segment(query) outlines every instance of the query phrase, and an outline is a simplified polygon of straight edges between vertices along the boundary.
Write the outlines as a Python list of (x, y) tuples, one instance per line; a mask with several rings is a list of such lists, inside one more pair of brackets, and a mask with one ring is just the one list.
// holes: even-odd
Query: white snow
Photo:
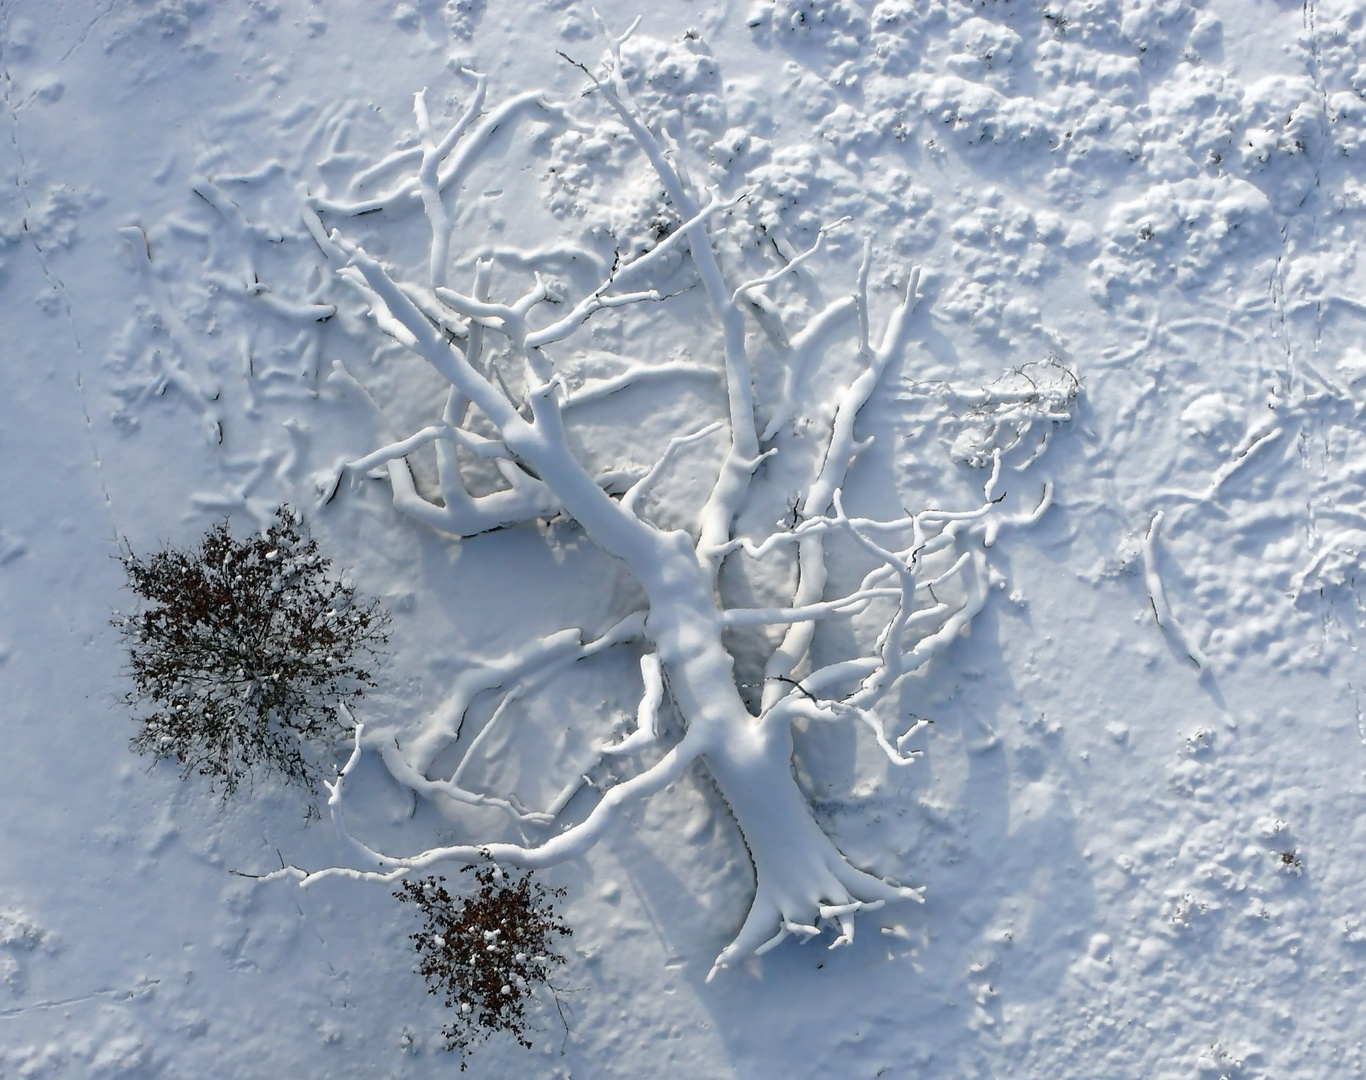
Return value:
[[(458, 1067), (440, 1046), (441, 1007), (412, 972), (410, 915), (362, 871), (455, 870), (484, 844), (567, 889), (569, 1040), (549, 1008), (528, 1051), (497, 1037), (469, 1057), (472, 1077), (1334, 1077), (1361, 1073), (1366, 953), (1362, 567), (1366, 552), (1362, 235), (1366, 14), (1351, 0), (781, 0), (597, 4), (607, 27), (642, 23), (620, 52), (622, 112), (563, 53), (601, 77), (605, 43), (586, 0), (3, 0), (0, 4), (0, 702), (0, 1077), (425, 1076)], [(266, 779), (222, 813), (202, 786), (132, 756), (114, 608), (128, 608), (116, 545), (190, 544), (224, 514), (246, 532), (286, 501), (303, 509), (325, 552), (394, 613), (393, 656), (336, 759), (340, 834)]]

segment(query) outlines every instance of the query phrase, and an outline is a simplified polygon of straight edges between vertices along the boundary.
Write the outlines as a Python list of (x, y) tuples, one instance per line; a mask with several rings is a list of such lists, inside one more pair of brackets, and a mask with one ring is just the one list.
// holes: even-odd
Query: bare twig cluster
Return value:
[(420, 959), (416, 971), (426, 979), (431, 995), (444, 995), (445, 1006), (453, 1011), (453, 1019), (441, 1029), (448, 1050), (462, 1052), (461, 1069), (468, 1067), (464, 1055), (473, 1043), (505, 1030), (523, 1047), (530, 1048), (526, 1004), (540, 986), (550, 990), (559, 1011), (559, 992), (550, 980), (552, 970), (566, 959), (552, 950), (557, 938), (570, 936), (573, 930), (554, 912), (554, 901), (565, 895), (565, 889), (549, 889), (527, 873), (514, 880), (495, 865), (467, 866), (461, 872), (474, 871), (475, 892), (467, 897), (451, 896), (443, 876), (404, 881), (394, 894), (401, 902), (414, 904), (424, 921), (421, 931), (410, 935)]
[(353, 587), (336, 578), (297, 512), (282, 506), (266, 531), (241, 542), (233, 538), (225, 521), (212, 527), (198, 546), (187, 550), (165, 549), (145, 559), (126, 546), (120, 559), (143, 609), (113, 619), (126, 644), (133, 688), (125, 697), (141, 728), (130, 742), (136, 752), (179, 762), (183, 775), (204, 775), (225, 800), (260, 769), (314, 793), (318, 770), (315, 758), (326, 742), (347, 730), (340, 717), (375, 682), (370, 663), (388, 639), (388, 617), (377, 601), (360, 601)]

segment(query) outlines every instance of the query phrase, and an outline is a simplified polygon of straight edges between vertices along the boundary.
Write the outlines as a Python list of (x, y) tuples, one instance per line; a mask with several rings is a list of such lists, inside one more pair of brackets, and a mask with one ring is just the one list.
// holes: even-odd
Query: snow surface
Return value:
[[(846, 214), (813, 263), (830, 296), (852, 288), (864, 231), (874, 232), (872, 291), (884, 320), (912, 262), (925, 267), (929, 312), (859, 418), (876, 441), (849, 475), (859, 511), (895, 515), (981, 489), (944, 426), (942, 384), (981, 385), (1053, 353), (1084, 380), (1084, 397), (1026, 481), (1054, 483), (1053, 505), (1032, 529), (1004, 531), (991, 553), (997, 588), (970, 630), (915, 682), (914, 711), (934, 720), (917, 764), (895, 770), (863, 731), (825, 727), (798, 734), (798, 774), (823, 826), (856, 865), (926, 888), (926, 901), (865, 914), (851, 948), (789, 943), (703, 983), (750, 903), (753, 873), (727, 809), (699, 770), (633, 810), (585, 856), (543, 872), (569, 892), (573, 1032), (565, 1044), (551, 1013), (530, 1053), (497, 1040), (472, 1054), (470, 1076), (1342, 1077), (1362, 1072), (1363, 866), (1360, 562), (1366, 537), (1360, 412), (1366, 408), (1366, 282), (1356, 250), (1366, 199), (1366, 23), (1357, 3), (1140, 0), (600, 3), (613, 27), (645, 15), (629, 49), (644, 106), (684, 121), (694, 171), (743, 202), (733, 234), (798, 250)], [(325, 550), (395, 612), (394, 657), (366, 721), (430, 713), (474, 655), (493, 658), (567, 626), (607, 625), (634, 593), (609, 560), (553, 525), (451, 543), (398, 517), (382, 482), (346, 479), (332, 504), (317, 507), (320, 477), (379, 445), (373, 423), (323, 380), (334, 354), (372, 340), (345, 309), (326, 324), (321, 262), (298, 216), (300, 182), (320, 174), (333, 186), (416, 137), (411, 96), (425, 86), (434, 122), (451, 123), (473, 89), (462, 66), (490, 74), (490, 108), (541, 88), (598, 127), (513, 123), (462, 182), (470, 246), (575, 244), (609, 229), (625, 253), (654, 243), (658, 197), (557, 49), (592, 65), (603, 51), (586, 3), (4, 0), (0, 5), (0, 379), (0, 697), (7, 750), (0, 775), (0, 1075), (24, 1077), (430, 1076), (457, 1067), (439, 1046), (440, 1007), (411, 972), (410, 917), (381, 886), (331, 879), (305, 890), (230, 874), (344, 862), (348, 849), (267, 782), (223, 814), (199, 786), (130, 756), (111, 608), (127, 603), (114, 544), (190, 543), (225, 512), (245, 530), (286, 500), (305, 507)], [(599, 742), (627, 733), (641, 692), (635, 657), (608, 654), (527, 703), (535, 739), (487, 740), (469, 776), (535, 803), (552, 802)], [(576, 437), (595, 452), (646, 467), (665, 449), (671, 424), (721, 415), (716, 383), (692, 377), (586, 405)], [(416, 849), (416, 836), (490, 837), (507, 819), (485, 810), (455, 826), (419, 810), (370, 755), (356, 767), (352, 815), (381, 847)], [(575, 380), (614, 374), (607, 353), (627, 349), (696, 365), (720, 354), (715, 328), (606, 319), (603, 353), (576, 355)], [(710, 459), (699, 453), (686, 473), (645, 503), (661, 521), (705, 497)], [(384, 258), (409, 252), (423, 222), (358, 218)], [(391, 353), (365, 375), (381, 396), (422, 375)], [(406, 434), (431, 420), (394, 398)], [(755, 387), (762, 402), (779, 400), (780, 372)]]

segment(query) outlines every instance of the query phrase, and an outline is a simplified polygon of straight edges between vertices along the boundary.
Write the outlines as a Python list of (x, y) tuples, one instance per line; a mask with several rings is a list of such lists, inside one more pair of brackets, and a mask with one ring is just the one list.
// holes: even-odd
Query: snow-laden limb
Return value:
[[(895, 552), (874, 540), (867, 529), (846, 514), (839, 488), (832, 495), (834, 514), (821, 522), (841, 527), (884, 568), (884, 575), (874, 571), (865, 577), (862, 588), (840, 600), (811, 606), (796, 612), (827, 613), (834, 605), (879, 597), (895, 597), (896, 609), (879, 638), (875, 655), (817, 670), (801, 680), (779, 679), (787, 693), (775, 695), (762, 715), (766, 722), (787, 722), (798, 716), (821, 721), (855, 719), (871, 729), (877, 743), (892, 763), (906, 766), (920, 755), (903, 751), (907, 740), (924, 726), (919, 721), (892, 743), (874, 709), (899, 682), (949, 645), (986, 603), (987, 589), (985, 551), (971, 547), (961, 552), (948, 568), (929, 580), (919, 581), (918, 565), (927, 553), (955, 543), (958, 532), (968, 526), (984, 531), (986, 519), (995, 505), (990, 497), (996, 473), (984, 487), (985, 502), (976, 511), (947, 514), (931, 510), (880, 526), (911, 531), (911, 547)], [(939, 600), (934, 592), (971, 571), (963, 601), (956, 605)], [(841, 697), (821, 699), (822, 691), (856, 680), (856, 688)], [(895, 588), (868, 587), (887, 573), (898, 582)], [(916, 600), (923, 591), (933, 599), (928, 607), (915, 608)], [(937, 536), (927, 535), (934, 526), (940, 527)]]
[(1023, 512), (1012, 517), (997, 517), (986, 524), (984, 534), (984, 546), (989, 547), (994, 545), (1001, 527), (1027, 527), (1036, 524), (1053, 504), (1054, 486), (1051, 480), (1044, 483), (1040, 501), (1033, 510)]
[[(451, 143), (446, 153), (440, 155), (435, 184), (438, 193), (443, 192), (466, 173), (497, 132), (523, 115), (538, 109), (549, 118), (569, 122), (565, 107), (547, 99), (541, 91), (531, 91), (515, 96), (486, 115), (481, 123), (471, 131), (466, 131), (468, 124), (462, 119), (452, 131), (453, 138), (444, 139), (437, 150)], [(411, 177), (386, 194), (366, 199), (339, 200), (320, 195), (309, 196), (309, 204), (314, 210), (339, 216), (353, 217), (422, 202), (422, 182), (420, 177)], [(401, 160), (422, 159), (424, 148), (405, 153)]]
[(279, 317), (293, 322), (306, 324), (310, 323), (325, 322), (336, 314), (336, 306), (329, 304), (323, 305), (287, 300), (273, 293), (268, 286), (258, 282), (245, 288), (246, 294), (256, 298), (257, 302)]
[[(858, 275), (855, 307), (858, 315), (860, 355), (866, 366), (840, 396), (824, 458), (798, 509), (802, 518), (822, 517), (829, 512), (836, 491), (840, 488), (859, 450), (854, 434), (857, 417), (879, 383), (891, 358), (901, 352), (911, 316), (924, 296), (919, 292), (920, 266), (914, 266), (909, 273), (903, 300), (889, 321), (880, 345), (873, 349), (868, 341), (867, 283), (872, 254), (871, 238), (866, 238)], [(809, 652), (815, 634), (814, 622), (795, 622), (766, 665), (762, 707), (768, 709), (790, 691), (788, 681)], [(828, 579), (823, 536), (813, 530), (798, 542), (798, 586), (792, 607), (808, 607), (820, 601)]]
[[(405, 788), (447, 810), (451, 804), (496, 806), (525, 821), (549, 822), (560, 807), (545, 811), (528, 810), (513, 799), (468, 790), (459, 783), (472, 752), (517, 698), (529, 689), (547, 681), (571, 665), (597, 655), (613, 647), (637, 642), (644, 634), (644, 613), (633, 613), (596, 638), (585, 642), (582, 632), (573, 628), (548, 635), (502, 656), (470, 665), (458, 676), (445, 700), (425, 721), (416, 734), (401, 742), (391, 730), (378, 731), (364, 745), (379, 752), (390, 774)], [(430, 776), (435, 761), (460, 739), (468, 710), (476, 698), (486, 692), (503, 692), (497, 710), (475, 739), (465, 745), (450, 779), (435, 779)]]
[(714, 583), (719, 574), (724, 548), (734, 521), (748, 493), (752, 475), (759, 462), (759, 447), (754, 410), (751, 367), (746, 347), (744, 315), (727, 289), (696, 200), (688, 191), (678, 163), (677, 147), (666, 147), (667, 133), (660, 139), (654, 135), (631, 96), (622, 74), (621, 45), (631, 36), (639, 19), (622, 35), (613, 35), (595, 10), (595, 18), (609, 48), (604, 79), (579, 65), (634, 137), (661, 182), (671, 203), (686, 218), (684, 226), (676, 231), (687, 238), (689, 250), (706, 293), (722, 327), (724, 363), (731, 441), (716, 482), (700, 514), (698, 553), (710, 569)]
[(381, 465), (406, 456), (423, 446), (440, 439), (459, 445), (478, 457), (509, 459), (510, 453), (500, 441), (486, 438), (447, 423), (426, 426), (412, 435), (377, 449), (364, 457), (344, 464), (347, 471), (356, 474), (363, 474)]
[(826, 235), (830, 232), (848, 223), (850, 219), (846, 216), (820, 228), (816, 239), (810, 247), (779, 268), (767, 274), (744, 282), (735, 289), (731, 297), (731, 303), (736, 304), (752, 290), (762, 288), (779, 280), (813, 257), (819, 250)]
[(538, 350), (549, 344), (563, 340), (576, 330), (596, 311), (647, 301), (660, 302), (663, 298), (659, 291), (653, 290), (611, 295), (595, 294), (580, 301), (571, 312), (556, 322), (526, 335), (523, 345), (528, 349)]
[(636, 729), (616, 743), (603, 745), (601, 752), (606, 755), (621, 755), (631, 753), (656, 743), (659, 738), (659, 708), (664, 698), (664, 688), (662, 671), (657, 655), (648, 653), (641, 657), (640, 666), (644, 690), (636, 718)]
[[(680, 228), (649, 250), (626, 263), (615, 267), (594, 290), (578, 301), (568, 314), (545, 326), (532, 329), (528, 320), (532, 310), (552, 298), (538, 273), (533, 269), (535, 287), (512, 304), (489, 303), (487, 295), (467, 296), (446, 287), (443, 275), (452, 224), (434, 188), (428, 200), (436, 206), (429, 213), (433, 237), (431, 261), (434, 271), (439, 261), (443, 271), (440, 279), (433, 277), (434, 297), (446, 310), (426, 313), (440, 321), (446, 311), (452, 311), (467, 319), (500, 332), (539, 366), (539, 351), (572, 335), (597, 311), (648, 301), (658, 302), (666, 298), (654, 289), (625, 293), (610, 292), (623, 278), (639, 273), (661, 262), (692, 226), (703, 224), (718, 211), (733, 206), (736, 200), (724, 201), (715, 196)], [(491, 266), (494, 259), (480, 259), (477, 266)], [(522, 260), (504, 257), (507, 262), (516, 265)]]
[[(353, 462), (345, 463), (341, 471), (359, 476), (382, 464), (386, 467), (396, 510), (427, 526), (455, 536), (467, 536), (555, 514), (559, 504), (553, 493), (543, 483), (511, 465), (511, 453), (502, 442), (463, 432), (451, 424), (432, 425), (405, 439), (395, 438), (387, 417), (365, 389), (338, 359), (328, 380), (365, 408), (373, 416), (387, 441), (385, 445)], [(469, 495), (458, 479), (458, 465), (439, 455), (443, 504), (438, 506), (418, 493), (406, 455), (421, 446), (439, 440), (465, 444), (474, 452), (507, 467), (503, 474), (509, 487), (477, 497)]]
[(846, 318), (856, 310), (856, 300), (852, 297), (844, 297), (831, 303), (810, 319), (801, 332), (793, 336), (789, 344), (790, 359), (783, 372), (781, 396), (762, 434), (762, 440), (766, 442), (774, 438), (792, 417), (796, 401), (796, 390), (822, 345), (826, 344), (826, 337)]
[[(381, 299), (369, 288), (361, 274), (349, 265), (346, 254), (333, 242), (315, 208), (306, 203), (300, 208), (301, 218), (308, 232), (338, 277), (358, 293), (366, 305), (368, 316), (382, 332), (406, 347), (413, 346), (412, 336), (399, 320), (395, 319)], [(464, 324), (445, 322), (442, 328), (457, 338), (464, 338), (468, 332)]]
[(415, 95), (414, 111), (423, 147), (417, 176), (420, 196), (431, 226), (433, 238), (430, 250), (429, 275), (432, 287), (445, 285), (448, 265), (451, 223), (442, 201), (439, 166), (455, 147), (482, 109), (486, 94), (488, 77), (468, 69), (461, 70), (476, 81), (475, 92), (464, 113), (441, 142), (437, 144), (432, 130), (426, 103), (425, 88)]
[(1158, 544), (1160, 531), (1165, 515), (1160, 509), (1154, 515), (1145, 536), (1142, 548), (1145, 582), (1154, 616), (1158, 626), (1166, 632), (1202, 672), (1209, 669), (1209, 660), (1189, 633), (1174, 616), (1168, 602), (1158, 566), (1159, 553)]
[(538, 273), (534, 287), (512, 304), (493, 303), (465, 295), (443, 286), (435, 287), (435, 295), (450, 311), (503, 334), (520, 349), (528, 353), (535, 353), (545, 346), (562, 340), (574, 332), (596, 311), (647, 301), (657, 302), (664, 298), (655, 290), (607, 295), (604, 290), (610, 285), (610, 281), (582, 300), (566, 316), (544, 327), (533, 329), (527, 319), (533, 310), (550, 299), (550, 293)]
[(642, 365), (634, 366), (619, 375), (595, 381), (567, 394), (562, 404), (565, 410), (603, 400), (625, 389), (650, 382), (674, 378), (698, 378), (711, 381), (719, 376), (714, 368), (692, 362), (676, 361), (646, 366)]
[(661, 474), (682, 448), (701, 441), (722, 428), (722, 424), (718, 421), (706, 425), (689, 434), (672, 438), (657, 461), (623, 496), (620, 502), (621, 509), (638, 515), (637, 504), (656, 482)]
[(1164, 489), (1159, 493), (1168, 501), (1193, 505), (1204, 504), (1212, 508), (1227, 482), (1285, 433), (1286, 428), (1281, 422), (1281, 418), (1272, 406), (1272, 410), (1249, 428), (1237, 445), (1232, 448), (1230, 455), (1214, 472), (1207, 487), (1202, 491), (1179, 488)]
[(790, 624), (819, 620), (839, 614), (851, 614), (863, 610), (873, 599), (901, 597), (900, 590), (893, 588), (870, 588), (859, 590), (837, 599), (798, 607), (768, 608), (731, 608), (723, 613), (722, 624), (729, 628), (744, 626)]
[(333, 866), (311, 872), (292, 866), (261, 876), (263, 881), (292, 876), (303, 887), (334, 877), (386, 882), (453, 860), (470, 861), (488, 859), (529, 869), (544, 868), (587, 853), (625, 806), (656, 793), (674, 781), (698, 756), (698, 746), (690, 745), (687, 736), (652, 767), (609, 789), (584, 820), (537, 846), (496, 842), (474, 845), (454, 845), (432, 848), (410, 857), (384, 855), (355, 837), (345, 824), (343, 808), (344, 781), (361, 756), (359, 729), (351, 756), (335, 780), (327, 783), (329, 812), (335, 828), (357, 861), (372, 869)]
[(1205, 499), (1211, 499), (1217, 497), (1224, 483), (1247, 464), (1264, 448), (1272, 443), (1282, 435), (1284, 429), (1277, 424), (1277, 416), (1273, 413), (1264, 419), (1261, 425), (1255, 426), (1248, 431), (1244, 438), (1232, 452), (1231, 458), (1219, 467), (1212, 478)]

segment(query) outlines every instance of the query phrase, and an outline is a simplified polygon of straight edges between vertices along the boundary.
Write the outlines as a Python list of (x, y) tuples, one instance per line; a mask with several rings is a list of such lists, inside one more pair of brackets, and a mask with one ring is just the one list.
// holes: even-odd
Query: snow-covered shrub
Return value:
[(1255, 254), (1279, 234), (1272, 207), (1262, 192), (1246, 181), (1229, 176), (1195, 178), (1155, 184), (1136, 200), (1116, 203), (1106, 224), (1101, 254), (1090, 265), (1090, 285), (1093, 296), (1102, 303), (1111, 303), (1143, 288), (1168, 281), (1184, 291), (1206, 286), (1235, 272), (1231, 253)]
[(980, 17), (971, 17), (955, 28), (949, 36), (955, 50), (947, 59), (946, 66), (954, 73), (964, 78), (993, 85), (1004, 91), (1009, 89), (1009, 65), (1022, 45), (1021, 36), (1010, 28)]
[(522, 1046), (528, 1048), (526, 1004), (542, 986), (549, 990), (559, 1011), (558, 991), (550, 980), (552, 968), (565, 963), (565, 958), (552, 950), (557, 938), (572, 936), (572, 929), (554, 912), (554, 901), (564, 895), (564, 889), (549, 889), (527, 873), (514, 881), (495, 865), (467, 866), (461, 872), (475, 871), (476, 892), (465, 898), (450, 895), (443, 876), (403, 881), (393, 896), (416, 907), (423, 920), (423, 929), (409, 936), (420, 958), (416, 971), (428, 982), (429, 994), (444, 995), (444, 1005), (453, 1011), (453, 1019), (442, 1028), (447, 1050), (462, 1052), (461, 1071), (468, 1067), (464, 1054), (473, 1043), (506, 1030)]
[(1006, 372), (990, 386), (971, 396), (947, 390), (957, 398), (961, 411), (957, 431), (949, 452), (953, 459), (978, 468), (989, 467), (995, 457), (1022, 444), (1031, 445), (1031, 438), (1038, 438), (1039, 453), (1045, 447), (1051, 430), (1069, 419), (1081, 387), (1076, 375), (1054, 356), (1042, 361), (1032, 362)]
[(377, 601), (360, 601), (353, 587), (336, 578), (298, 513), (283, 505), (266, 531), (241, 542), (233, 538), (225, 521), (212, 527), (198, 546), (185, 550), (167, 548), (145, 559), (126, 547), (121, 557), (130, 587), (145, 604), (139, 612), (114, 617), (128, 650), (132, 689), (125, 697), (141, 728), (129, 745), (140, 753), (177, 761), (185, 777), (198, 772), (227, 798), (259, 769), (313, 792), (316, 788), (316, 753), (344, 729), (338, 712), (375, 684), (369, 663), (388, 638), (388, 617)]

